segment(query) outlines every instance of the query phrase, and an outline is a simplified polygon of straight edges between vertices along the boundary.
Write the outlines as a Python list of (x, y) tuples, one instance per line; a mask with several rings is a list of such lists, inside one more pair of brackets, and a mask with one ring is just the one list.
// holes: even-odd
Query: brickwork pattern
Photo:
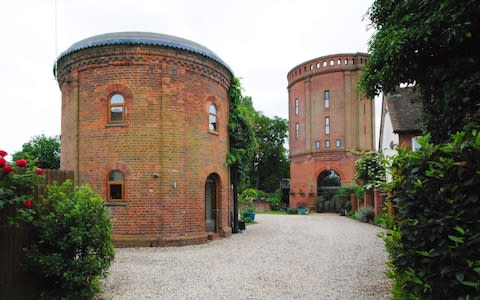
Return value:
[[(232, 73), (222, 65), (203, 56), (182, 50), (144, 45), (113, 45), (84, 49), (67, 55), (58, 61), (57, 78), (62, 94), (62, 133), (61, 168), (75, 171), (77, 184), (89, 183), (98, 194), (106, 198), (108, 175), (111, 170), (120, 170), (125, 176), (125, 201), (108, 202), (114, 225), (114, 238), (118, 246), (153, 246), (195, 244), (208, 241), (205, 229), (205, 184), (208, 176), (214, 174), (218, 181), (217, 200), (216, 231), (225, 236), (231, 235), (230, 215), (233, 208), (229, 177), (229, 170), (225, 163), (228, 149), (228, 138), (227, 127), (229, 106), (228, 89)], [(125, 99), (124, 123), (109, 123), (108, 100), (114, 92), (121, 93)], [(218, 124), (216, 133), (208, 130), (208, 106), (213, 103), (217, 107)]]
[[(287, 75), (289, 98), (289, 145), (291, 165), (290, 192), (290, 206), (294, 207), (299, 203), (304, 203), (311, 207), (315, 206), (317, 195), (317, 178), (324, 170), (335, 170), (340, 176), (342, 184), (354, 183), (354, 168), (355, 156), (348, 150), (352, 149), (363, 150), (370, 150), (374, 148), (374, 103), (369, 99), (361, 98), (355, 90), (362, 70), (368, 58), (367, 54), (357, 53), (355, 54), (339, 54), (321, 57), (303, 63), (293, 68)], [(329, 92), (329, 106), (325, 106), (324, 97), (325, 90)], [(329, 133), (326, 129), (326, 117), (329, 122)]]

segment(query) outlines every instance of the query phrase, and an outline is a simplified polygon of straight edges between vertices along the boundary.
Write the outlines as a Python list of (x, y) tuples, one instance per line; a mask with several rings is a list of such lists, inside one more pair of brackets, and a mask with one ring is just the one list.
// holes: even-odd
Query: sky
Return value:
[(202, 44), (214, 52), (226, 62), (241, 81), (245, 96), (252, 96), (255, 108), (270, 117), (277, 116), (288, 119), (287, 73), (298, 64), (321, 56), (339, 53), (367, 52), (373, 31), (368, 29), (368, 19), (364, 16), (374, 0), (337, 0), (333, 1), (317, 0), (247, 0), (239, 1), (217, 0), (81, 0), (21, 0), (15, 1), (3, 1), (0, 7), (0, 32), (3, 40), (0, 50), (0, 85), (2, 89), (0, 100), (0, 149), (12, 153), (21, 150), (22, 144), (28, 142), (32, 137), (43, 134), (49, 136), (60, 135), (61, 97), (59, 88), (53, 74), (53, 65), (58, 56), (75, 42), (96, 35), (110, 32), (131, 31), (155, 32), (177, 36)]

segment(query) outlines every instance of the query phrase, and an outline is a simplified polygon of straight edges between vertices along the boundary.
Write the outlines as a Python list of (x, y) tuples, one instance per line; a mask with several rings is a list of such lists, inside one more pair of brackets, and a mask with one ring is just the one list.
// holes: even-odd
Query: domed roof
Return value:
[(199, 44), (189, 40), (169, 35), (149, 32), (117, 32), (98, 35), (85, 39), (75, 43), (65, 51), (58, 56), (56, 63), (62, 58), (70, 54), (83, 49), (111, 45), (147, 45), (178, 49), (180, 49), (202, 55), (221, 64), (233, 73), (229, 66), (217, 55), (209, 49)]

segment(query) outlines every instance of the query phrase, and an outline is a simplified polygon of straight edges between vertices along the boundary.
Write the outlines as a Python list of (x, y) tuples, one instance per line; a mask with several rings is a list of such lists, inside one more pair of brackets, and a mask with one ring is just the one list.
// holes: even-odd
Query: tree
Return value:
[(36, 136), (22, 146), (22, 150), (12, 155), (14, 160), (22, 158), (27, 158), (32, 161), (38, 158), (37, 166), (41, 168), (48, 169), (60, 169), (60, 140), (58, 136), (49, 137), (42, 134), (43, 135)]
[(480, 116), (479, 94), (480, 86), (480, 28), (480, 5), (478, 0), (440, 0), (404, 1), (376, 0), (368, 12), (372, 27), (377, 30), (369, 44), (370, 55), (360, 82), (360, 88), (367, 96), (372, 97), (382, 92), (393, 92), (401, 82), (414, 85), (418, 95), (417, 100), (422, 102), (424, 113), (424, 124), (427, 131), (431, 132), (432, 141), (439, 143), (447, 140), (454, 133), (463, 129), (464, 125), (468, 123), (479, 124)]
[(255, 152), (252, 163), (250, 178), (251, 183), (255, 185), (256, 189), (271, 193), (279, 188), (280, 179), (289, 177), (289, 164), (286, 150), (284, 144), (287, 137), (288, 128), (288, 124), (287, 120), (278, 117), (270, 118), (257, 111), (255, 118), (255, 137), (257, 146)]

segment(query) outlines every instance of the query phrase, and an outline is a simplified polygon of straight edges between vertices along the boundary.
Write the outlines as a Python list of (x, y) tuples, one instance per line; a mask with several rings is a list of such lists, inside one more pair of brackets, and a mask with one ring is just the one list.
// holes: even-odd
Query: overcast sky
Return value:
[(250, 0), (238, 1), (216, 0), (81, 0), (21, 0), (15, 1), (3, 1), (0, 7), (0, 28), (2, 41), (0, 49), (1, 65), (0, 69), (1, 95), (0, 117), (1, 139), (0, 148), (10, 153), (20, 150), (22, 145), (36, 135), (45, 134), (50, 136), (60, 134), (61, 104), (60, 92), (52, 71), (55, 58), (74, 43), (85, 38), (103, 33), (123, 31), (143, 31), (169, 34), (192, 40), (205, 46), (221, 57), (241, 80), (245, 95), (252, 96), (255, 108), (271, 118), (276, 115), (288, 119), (287, 73), (298, 64), (317, 57), (336, 53), (367, 52), (372, 31), (368, 31), (368, 21), (363, 17), (374, 0)]

